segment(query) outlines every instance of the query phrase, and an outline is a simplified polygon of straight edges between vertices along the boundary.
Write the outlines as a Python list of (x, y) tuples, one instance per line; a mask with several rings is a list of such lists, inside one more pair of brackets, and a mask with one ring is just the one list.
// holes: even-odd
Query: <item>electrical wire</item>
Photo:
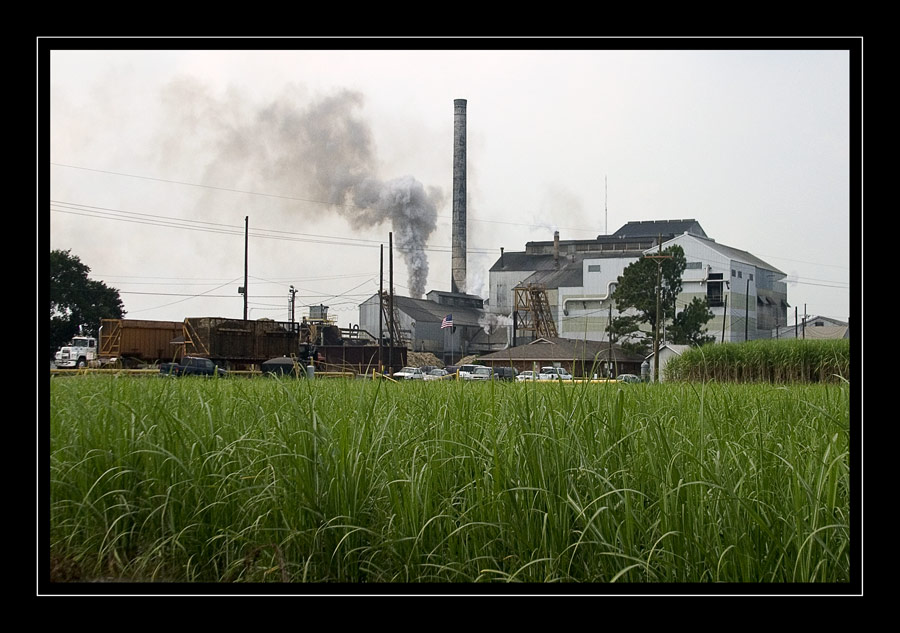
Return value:
[[(242, 226), (222, 224), (157, 215), (55, 200), (51, 200), (50, 210), (53, 212), (140, 224), (226, 235), (244, 235), (246, 229)], [(254, 228), (246, 231), (248, 236), (254, 238), (331, 245), (376, 248), (383, 246), (384, 242), (380, 240), (312, 234), (261, 228)], [(425, 246), (420, 249), (408, 249), (395, 244), (393, 248), (400, 253), (420, 251), (450, 253), (453, 247), (441, 246)], [(493, 254), (496, 250), (473, 247), (468, 247), (468, 252), (478, 254)]]
[[(362, 210), (372, 209), (374, 207), (362, 207), (350, 204), (337, 204), (332, 202), (306, 198), (231, 188), (139, 175), (64, 164), (50, 161), (50, 165), (64, 168), (96, 172), (105, 174), (172, 184), (256, 196), (303, 202), (321, 205), (328, 207), (337, 207)], [(543, 225), (495, 220), (484, 220), (467, 214), (467, 220), (495, 224), (502, 224), (532, 228), (539, 228)], [(597, 230), (578, 227), (557, 227), (564, 230), (594, 233)], [(438, 215), (437, 217), (452, 221), (452, 216)]]

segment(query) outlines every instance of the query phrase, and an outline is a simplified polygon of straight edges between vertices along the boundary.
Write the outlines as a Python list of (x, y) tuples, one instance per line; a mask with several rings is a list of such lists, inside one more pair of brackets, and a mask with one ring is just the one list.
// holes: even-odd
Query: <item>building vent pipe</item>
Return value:
[(466, 293), (466, 262), (467, 258), (466, 241), (466, 114), (467, 99), (454, 99), (453, 182), (452, 220), (451, 293)]

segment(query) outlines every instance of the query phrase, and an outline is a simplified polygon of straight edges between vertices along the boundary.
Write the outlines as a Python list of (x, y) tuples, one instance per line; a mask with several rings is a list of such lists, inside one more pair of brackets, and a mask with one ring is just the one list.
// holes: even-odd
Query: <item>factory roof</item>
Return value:
[(542, 271), (553, 272), (564, 269), (573, 269), (573, 263), (580, 272), (583, 259), (603, 259), (608, 258), (612, 259), (630, 256), (637, 258), (642, 254), (643, 250), (636, 250), (627, 252), (617, 251), (599, 252), (595, 251), (572, 253), (560, 253), (557, 261), (553, 254), (545, 253), (513, 252), (506, 252), (499, 258), (495, 262), (490, 269), (491, 272)]
[(440, 323), (447, 314), (452, 314), (454, 326), (481, 326), (479, 321), (486, 315), (486, 310), (460, 306), (447, 306), (428, 299), (417, 299), (403, 296), (395, 295), (393, 301), (395, 308), (402, 311), (415, 321)]
[(609, 359), (619, 362), (640, 362), (644, 359), (639, 355), (631, 353), (616, 345), (610, 346), (609, 342), (578, 339), (556, 338), (538, 338), (526, 344), (513, 347), (480, 356), (479, 361), (497, 362), (502, 361), (539, 361), (556, 362), (571, 361), (575, 359), (596, 359), (601, 361)]
[(708, 238), (698, 221), (694, 219), (681, 219), (679, 220), (661, 220), (635, 221), (629, 222), (616, 231), (612, 236), (623, 239), (630, 239), (640, 237), (654, 238), (661, 235), (665, 238), (686, 233), (699, 237)]
[(520, 285), (540, 284), (548, 288), (571, 287), (579, 287), (583, 285), (583, 262), (584, 256), (574, 256), (560, 259), (559, 266), (548, 269), (538, 270), (522, 281)]
[(470, 344), (494, 347), (501, 346), (507, 342), (508, 335), (505, 327), (498, 327), (496, 322), (499, 317), (483, 309), (460, 306), (451, 306), (440, 304), (433, 300), (425, 299), (417, 299), (403, 296), (395, 295), (393, 300), (395, 308), (401, 311), (418, 323), (430, 323), (439, 324), (448, 314), (452, 315), (454, 327), (478, 328), (477, 332), (468, 331), (467, 336), (471, 336)]
[(494, 264), (490, 270), (495, 271), (532, 271), (552, 268), (554, 265), (554, 258), (552, 254), (534, 254), (523, 252), (505, 252)]
[(693, 236), (710, 248), (720, 253), (729, 259), (752, 265), (758, 268), (760, 268), (784, 275), (784, 273), (775, 267), (746, 251), (724, 245), (707, 238), (701, 238), (698, 236)]

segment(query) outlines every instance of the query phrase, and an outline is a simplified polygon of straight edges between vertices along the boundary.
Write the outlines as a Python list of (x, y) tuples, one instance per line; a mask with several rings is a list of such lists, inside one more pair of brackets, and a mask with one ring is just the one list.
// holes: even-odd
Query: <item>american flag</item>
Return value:
[(443, 318), (441, 326), (441, 329), (451, 327), (453, 327), (452, 314), (448, 314), (447, 316)]

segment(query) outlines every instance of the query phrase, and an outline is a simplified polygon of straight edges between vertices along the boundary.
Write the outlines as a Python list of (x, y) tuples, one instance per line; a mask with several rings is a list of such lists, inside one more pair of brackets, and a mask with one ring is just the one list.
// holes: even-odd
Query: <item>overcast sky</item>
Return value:
[[(656, 50), (639, 50), (641, 40), (624, 41), (632, 50), (575, 50), (517, 50), (260, 50), (260, 40), (236, 41), (255, 50), (154, 50), (156, 41), (147, 39), (148, 50), (114, 50), (114, 39), (105, 50), (51, 50), (48, 82), (39, 83), (39, 95), (49, 107), (49, 157), (40, 145), (39, 169), (49, 162), (49, 248), (69, 249), (91, 268), (91, 277), (119, 290), (129, 318), (183, 321), (184, 317), (242, 317), (245, 217), (249, 218), (249, 318), (288, 319), (290, 285), (296, 289), (297, 318), (322, 303), (343, 327), (358, 323), (358, 304), (378, 291), (380, 247), (383, 243), (387, 286), (389, 232), (394, 231), (394, 280), (397, 293), (450, 289), (454, 99), (467, 99), (468, 291), (487, 297), (487, 272), (501, 250), (521, 251), (530, 240), (586, 239), (613, 232), (629, 221), (694, 218), (715, 241), (754, 254), (788, 275), (788, 302), (800, 310), (846, 320), (850, 314), (851, 266), (859, 253), (850, 231), (861, 222), (859, 200), (850, 201), (851, 157), (860, 122), (851, 120), (851, 101), (861, 99), (851, 82), (848, 50), (739, 50), (728, 40), (723, 50)], [(417, 246), (424, 246), (425, 260), (404, 259)]]

